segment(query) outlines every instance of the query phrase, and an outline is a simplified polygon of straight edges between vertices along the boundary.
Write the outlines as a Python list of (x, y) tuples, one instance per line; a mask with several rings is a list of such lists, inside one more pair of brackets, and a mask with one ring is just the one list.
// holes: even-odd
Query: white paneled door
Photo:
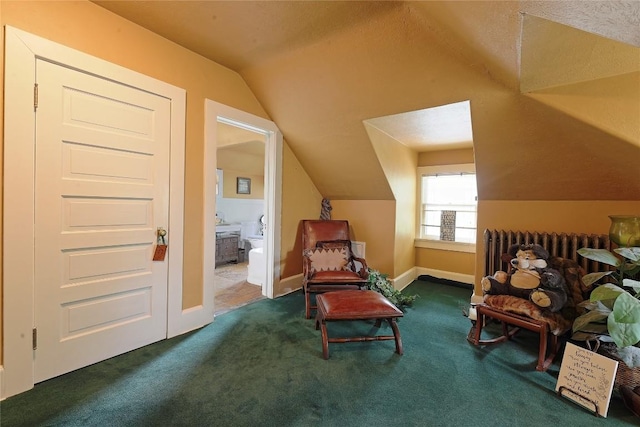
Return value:
[(160, 96), (37, 59), (36, 159), (35, 170), (35, 326), (37, 330), (37, 348), (35, 352), (35, 382), (41, 381), (165, 338), (167, 334), (167, 261), (152, 261), (158, 226), (168, 229), (169, 187), (170, 101)]

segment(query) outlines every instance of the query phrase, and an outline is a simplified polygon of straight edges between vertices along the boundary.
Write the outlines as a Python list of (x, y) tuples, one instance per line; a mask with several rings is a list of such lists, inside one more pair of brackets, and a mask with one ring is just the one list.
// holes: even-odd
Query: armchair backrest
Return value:
[(302, 239), (303, 250), (316, 248), (317, 242), (322, 241), (350, 240), (349, 233), (349, 225), (347, 220), (303, 220)]

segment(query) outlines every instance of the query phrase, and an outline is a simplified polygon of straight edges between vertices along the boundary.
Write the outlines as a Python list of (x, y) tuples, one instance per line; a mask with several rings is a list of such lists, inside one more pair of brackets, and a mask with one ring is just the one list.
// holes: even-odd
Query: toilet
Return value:
[(258, 248), (262, 248), (263, 246), (263, 236), (261, 235), (250, 235), (248, 236), (247, 236), (246, 240), (250, 242), (252, 250), (253, 249)]
[(254, 248), (249, 251), (249, 258), (247, 282), (256, 285), (263, 286), (265, 282), (266, 272), (266, 264), (264, 255), (263, 250), (263, 246), (258, 248)]
[(266, 268), (266, 262), (263, 251), (264, 240), (263, 235), (258, 234), (260, 227), (259, 222), (243, 222), (241, 229), (241, 241), (249, 243), (251, 248), (248, 254), (248, 267), (247, 265), (248, 273), (247, 280), (248, 282), (256, 285), (263, 286), (265, 282)]

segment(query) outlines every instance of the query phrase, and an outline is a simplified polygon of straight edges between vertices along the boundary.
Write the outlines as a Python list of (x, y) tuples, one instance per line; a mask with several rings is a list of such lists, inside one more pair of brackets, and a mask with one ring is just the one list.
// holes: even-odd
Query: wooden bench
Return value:
[[(328, 292), (317, 295), (317, 311), (315, 327), (321, 329), (323, 354), (324, 360), (329, 358), (328, 343), (339, 343), (386, 340), (395, 340), (396, 352), (401, 355), (403, 351), (401, 338), (396, 319), (403, 316), (403, 312), (394, 305), (380, 293), (370, 290), (342, 290)], [(326, 321), (352, 321), (354, 320), (376, 320), (375, 327), (380, 328), (382, 320), (386, 320), (391, 327), (394, 335), (383, 335), (329, 338), (327, 332)]]

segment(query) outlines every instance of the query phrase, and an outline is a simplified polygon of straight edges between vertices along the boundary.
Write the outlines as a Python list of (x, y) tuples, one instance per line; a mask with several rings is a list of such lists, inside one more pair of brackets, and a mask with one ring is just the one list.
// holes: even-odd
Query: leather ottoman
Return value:
[[(395, 340), (396, 353), (403, 354), (402, 342), (396, 319), (403, 316), (403, 312), (399, 309), (380, 293), (370, 290), (342, 290), (323, 293), (317, 296), (317, 312), (315, 325), (316, 329), (320, 328), (322, 337), (323, 357), (329, 359), (328, 343), (339, 343), (386, 340)], [(388, 321), (394, 335), (383, 335), (348, 337), (328, 338), (326, 323), (330, 321), (352, 321), (354, 320), (376, 320), (375, 326), (380, 328), (382, 320)]]

